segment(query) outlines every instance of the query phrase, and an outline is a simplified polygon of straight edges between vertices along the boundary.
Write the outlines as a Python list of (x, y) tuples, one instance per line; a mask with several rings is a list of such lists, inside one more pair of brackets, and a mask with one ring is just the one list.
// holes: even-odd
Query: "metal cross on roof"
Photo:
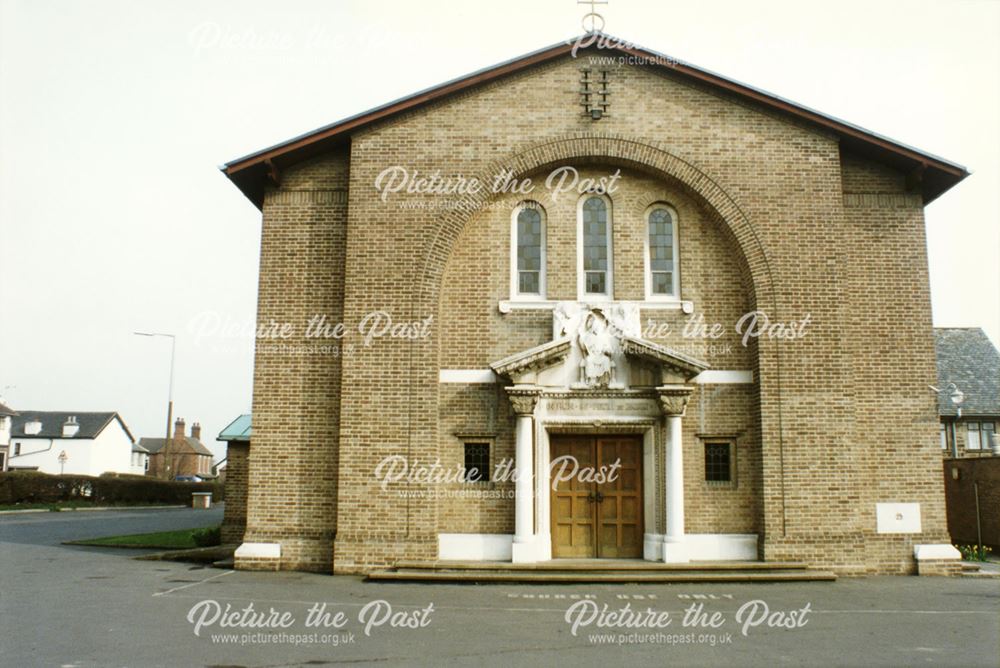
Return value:
[[(602, 32), (605, 25), (605, 21), (602, 15), (596, 12), (596, 5), (607, 5), (609, 0), (577, 0), (577, 4), (590, 5), (590, 11), (582, 17), (582, 26), (586, 32)], [(598, 20), (601, 25), (598, 27)]]

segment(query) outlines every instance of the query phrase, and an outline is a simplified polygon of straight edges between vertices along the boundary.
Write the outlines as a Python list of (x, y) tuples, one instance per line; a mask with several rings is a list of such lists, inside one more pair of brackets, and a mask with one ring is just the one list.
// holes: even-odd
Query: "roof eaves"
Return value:
[[(252, 182), (259, 183), (264, 175), (243, 173), (251, 167), (262, 167), (268, 161), (317, 142), (336, 137), (341, 133), (438, 99), (459, 89), (478, 84), (483, 77), (491, 78), (532, 66), (571, 51), (574, 43), (588, 35), (580, 35), (566, 41), (554, 44), (421, 90), (313, 130), (223, 164), (220, 168), (259, 209), (262, 205), (262, 194), (253, 192)], [(958, 179), (946, 187), (924, 191), (925, 205), (970, 174), (966, 168), (959, 164), (920, 150), (872, 131), (758, 88), (601, 32), (602, 37), (633, 46), (617, 48), (633, 55), (654, 58), (653, 62), (665, 60), (670, 65), (659, 65), (746, 96), (772, 108), (816, 122), (866, 145), (882, 149), (925, 167), (931, 164)]]
[(515, 64), (521, 61), (535, 58), (552, 50), (554, 57), (559, 54), (578, 38), (574, 37), (571, 41), (557, 43), (537, 50), (475, 71), (417, 91), (353, 115), (338, 120), (310, 131), (304, 132), (289, 139), (251, 153), (223, 164), (220, 169), (228, 174), (235, 169), (242, 169), (241, 164), (257, 160), (266, 155), (280, 151), (304, 140), (310, 139), (355, 121), (407, 102), (465, 82)]

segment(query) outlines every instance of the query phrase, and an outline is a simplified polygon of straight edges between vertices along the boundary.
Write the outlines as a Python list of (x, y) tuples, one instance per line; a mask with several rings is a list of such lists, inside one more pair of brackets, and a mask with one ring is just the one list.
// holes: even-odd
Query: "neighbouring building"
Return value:
[(973, 457), (944, 459), (944, 473), (949, 531), (954, 545), (973, 546), (984, 545), (989, 547), (995, 555), (1000, 553), (1000, 457)]
[(213, 454), (200, 440), (201, 428), (199, 423), (192, 423), (189, 436), (186, 432), (186, 424), (183, 418), (178, 418), (174, 424), (174, 433), (170, 439), (150, 437), (144, 437), (139, 440), (139, 445), (147, 452), (148, 462), (146, 473), (152, 476), (173, 479), (179, 476), (197, 476), (203, 478), (215, 477), (212, 471)]
[(844, 574), (950, 572), (955, 555), (947, 533), (935, 397), (926, 389), (936, 381), (923, 208), (967, 176), (963, 167), (771, 94), (643, 48), (605, 43), (561, 43), (345, 119), (226, 164), (224, 173), (262, 213), (257, 342), (244, 533), (235, 566), (361, 573), (406, 560), (471, 559), (530, 563), (562, 558), (633, 558), (664, 562), (728, 560), (803, 561)]
[(994, 456), (1000, 453), (1000, 441), (995, 430), (1000, 422), (1000, 353), (981, 328), (935, 328), (937, 371), (938, 407), (940, 418), (939, 442), (944, 457), (969, 457)]
[(13, 418), (8, 470), (34, 470), (51, 474), (72, 474), (96, 476), (106, 473), (131, 473), (134, 438), (118, 412), (82, 412), (21, 410)]
[(216, 439), (227, 444), (224, 479), (225, 489), (225, 500), (224, 515), (221, 533), (223, 543), (240, 543), (245, 532), (246, 522), (250, 442), (252, 433), (250, 413), (238, 417), (221, 431)]
[(149, 454), (148, 450), (137, 442), (133, 443), (131, 460), (130, 473), (137, 475), (146, 475), (149, 467)]
[(12, 418), (18, 414), (2, 403), (0, 403), (0, 472), (7, 471), (12, 421)]

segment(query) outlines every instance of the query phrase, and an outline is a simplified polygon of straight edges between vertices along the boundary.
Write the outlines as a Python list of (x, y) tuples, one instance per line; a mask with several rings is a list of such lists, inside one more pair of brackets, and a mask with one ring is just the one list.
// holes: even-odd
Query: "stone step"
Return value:
[(558, 559), (533, 563), (519, 563), (488, 561), (439, 560), (433, 561), (400, 561), (395, 564), (395, 569), (439, 571), (457, 571), (574, 572), (672, 572), (699, 571), (706, 572), (747, 571), (784, 571), (805, 570), (809, 568), (807, 564), (798, 562), (720, 561), (679, 563), (675, 564), (638, 560), (584, 559)]
[(442, 571), (437, 570), (400, 568), (370, 572), (366, 579), (373, 581), (437, 582), (483, 582), (500, 583), (523, 582), (568, 583), (679, 583), (702, 582), (775, 582), (836, 581), (836, 576), (833, 572), (806, 569), (774, 570), (755, 569), (719, 571), (682, 569), (653, 571), (647, 570), (619, 571), (564, 571), (545, 569), (531, 571), (522, 569), (496, 570), (473, 569)]

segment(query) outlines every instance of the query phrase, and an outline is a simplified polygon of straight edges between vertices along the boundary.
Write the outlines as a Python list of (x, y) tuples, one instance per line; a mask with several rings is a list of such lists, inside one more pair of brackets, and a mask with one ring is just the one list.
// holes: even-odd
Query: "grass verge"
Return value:
[(128, 548), (161, 549), (167, 550), (186, 549), (198, 547), (193, 534), (213, 527), (201, 528), (149, 533), (114, 536), (83, 540), (67, 541), (63, 544), (75, 545)]

